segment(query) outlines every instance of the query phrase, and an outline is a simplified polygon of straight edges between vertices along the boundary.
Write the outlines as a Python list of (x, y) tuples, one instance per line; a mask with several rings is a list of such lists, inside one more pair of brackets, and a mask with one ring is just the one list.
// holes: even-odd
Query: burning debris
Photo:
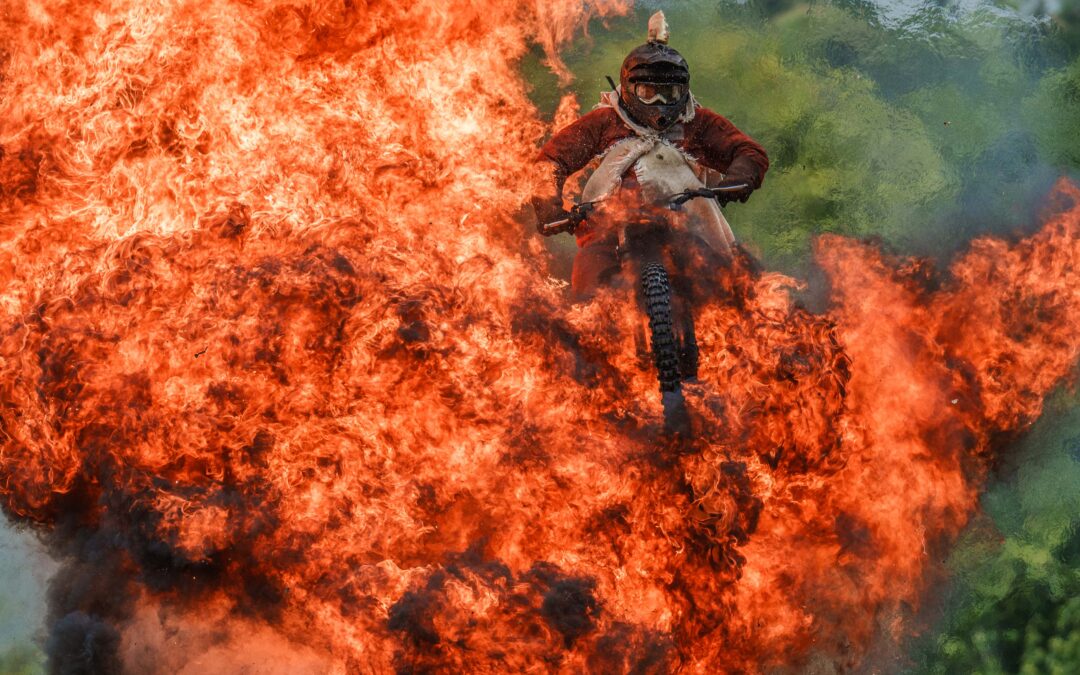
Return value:
[[(590, 16), (577, 3), (398, 3), (306, 5), (162, 2), (115, 6), (13, 5), (2, 25), (11, 50), (3, 70), (0, 230), (3, 330), (0, 340), (0, 497), (9, 516), (38, 525), (65, 565), (51, 592), (50, 660), (55, 672), (184, 670), (209, 651), (224, 665), (261, 649), (295, 671), (552, 670), (633, 671), (798, 669), (816, 657), (853, 669), (880, 633), (899, 640), (942, 550), (968, 518), (994, 439), (1024, 427), (1079, 356), (1080, 192), (1061, 184), (1062, 210), (1028, 241), (978, 241), (934, 290), (917, 262), (888, 259), (868, 244), (823, 238), (817, 254), (833, 285), (828, 314), (807, 313), (791, 300), (792, 279), (740, 265), (716, 272), (714, 301), (700, 312), (701, 381), (688, 396), (698, 435), (683, 447), (657, 444), (660, 416), (653, 375), (637, 366), (627, 299), (610, 290), (572, 309), (511, 216), (535, 184), (530, 162), (543, 131), (512, 64), (535, 39), (550, 55)], [(618, 3), (592, 3), (594, 13), (618, 13)]]

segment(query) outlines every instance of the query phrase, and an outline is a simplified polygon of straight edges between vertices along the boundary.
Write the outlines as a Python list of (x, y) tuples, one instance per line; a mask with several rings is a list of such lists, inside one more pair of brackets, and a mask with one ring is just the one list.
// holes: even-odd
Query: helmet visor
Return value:
[(675, 103), (682, 99), (687, 90), (686, 85), (681, 83), (636, 82), (632, 85), (634, 94), (643, 104), (650, 105)]

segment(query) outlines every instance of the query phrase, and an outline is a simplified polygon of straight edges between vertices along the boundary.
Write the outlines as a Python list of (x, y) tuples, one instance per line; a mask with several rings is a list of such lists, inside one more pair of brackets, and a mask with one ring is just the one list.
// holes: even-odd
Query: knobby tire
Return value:
[(681, 388), (681, 380), (679, 366), (679, 351), (672, 319), (672, 291), (669, 277), (663, 265), (658, 263), (647, 263), (642, 269), (641, 278), (644, 306), (649, 321), (650, 333), (650, 342), (661, 392), (679, 392)]

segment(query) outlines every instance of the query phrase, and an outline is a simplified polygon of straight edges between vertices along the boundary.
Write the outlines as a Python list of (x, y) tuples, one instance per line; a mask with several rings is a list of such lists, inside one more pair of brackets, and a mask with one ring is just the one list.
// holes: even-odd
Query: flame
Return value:
[(890, 259), (867, 244), (826, 236), (816, 250), (834, 292), (828, 313), (810, 314), (791, 299), (796, 280), (758, 271), (744, 258), (706, 280), (715, 299), (698, 311), (702, 385), (687, 387), (697, 433), (691, 443), (662, 442), (654, 378), (635, 356), (632, 300), (614, 289), (588, 305), (568, 306), (563, 284), (548, 277), (543, 249), (511, 216), (536, 185), (535, 146), (545, 133), (514, 65), (535, 41), (565, 79), (556, 51), (594, 18), (627, 11), (621, 2), (345, 2), (14, 3), (6, 10), (0, 104), (0, 313), (0, 495), (8, 515), (38, 524), (116, 597), (85, 591), (61, 598), (54, 636), (99, 619), (120, 631), (115, 654), (128, 668), (234, 672), (252, 649), (283, 672), (492, 671), (754, 671), (827, 662), (853, 669), (880, 643), (904, 636), (945, 549), (971, 512), (997, 438), (1023, 429), (1080, 356), (1080, 190), (1062, 182), (1056, 212), (1038, 234), (1014, 244), (982, 239), (944, 275), (920, 261)]

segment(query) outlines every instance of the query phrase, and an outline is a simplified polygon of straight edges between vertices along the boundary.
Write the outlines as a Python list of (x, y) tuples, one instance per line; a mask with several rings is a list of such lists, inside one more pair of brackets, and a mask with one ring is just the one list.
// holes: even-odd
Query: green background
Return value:
[[(597, 26), (564, 57), (577, 77), (572, 87), (585, 111), (595, 104), (608, 74), (617, 79), (622, 57), (643, 40), (648, 14), (662, 6), (672, 28), (672, 43), (691, 63), (693, 92), (703, 104), (722, 113), (768, 148), (772, 162), (763, 196), (728, 209), (738, 236), (772, 267), (794, 272), (805, 270), (812, 236), (825, 232), (878, 237), (898, 252), (948, 257), (978, 234), (1034, 230), (1038, 205), (1058, 176), (1080, 167), (1080, 87), (1079, 32), (1058, 20), (1024, 14), (1006, 6), (927, 3), (894, 10), (863, 3), (723, 3), (699, 2), (640, 3), (634, 16)], [(535, 55), (523, 64), (539, 108), (550, 115), (563, 91)]]

